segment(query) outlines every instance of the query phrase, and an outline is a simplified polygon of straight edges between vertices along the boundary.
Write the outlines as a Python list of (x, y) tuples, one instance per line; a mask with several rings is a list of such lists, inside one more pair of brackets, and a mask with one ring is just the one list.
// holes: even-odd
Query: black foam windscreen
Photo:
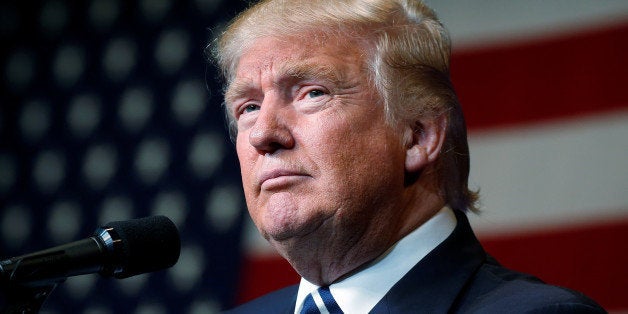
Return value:
[(164, 216), (153, 216), (144, 218), (122, 221), (111, 222), (104, 226), (112, 228), (119, 237), (121, 244), (116, 250), (115, 254), (115, 258), (120, 264), (120, 270), (111, 275), (117, 278), (124, 278), (143, 273), (155, 271), (167, 268), (172, 266), (177, 262), (180, 252), (180, 239), (178, 230), (175, 224), (168, 218)]

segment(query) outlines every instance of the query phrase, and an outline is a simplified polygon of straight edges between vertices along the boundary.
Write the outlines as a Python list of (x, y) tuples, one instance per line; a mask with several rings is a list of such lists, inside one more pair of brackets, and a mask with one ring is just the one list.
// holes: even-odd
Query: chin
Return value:
[(296, 220), (282, 220), (274, 219), (276, 220), (266, 222), (265, 227), (262, 233), (267, 240), (273, 242), (280, 244), (288, 244), (293, 241), (299, 241), (306, 238), (319, 229), (321, 222), (317, 220), (302, 221)]
[(294, 224), (280, 224), (278, 225), (274, 224), (266, 227), (262, 233), (262, 234), (268, 241), (275, 242), (281, 242), (289, 240), (299, 236), (299, 230), (295, 228)]

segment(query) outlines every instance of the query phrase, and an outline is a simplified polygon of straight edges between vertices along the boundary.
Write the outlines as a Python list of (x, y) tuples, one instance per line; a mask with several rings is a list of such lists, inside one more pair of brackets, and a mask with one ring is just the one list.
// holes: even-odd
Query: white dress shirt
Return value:
[[(345, 313), (356, 314), (368, 313), (385, 295), (393, 286), (397, 282), (431, 251), (447, 238), (455, 228), (457, 222), (454, 212), (448, 207), (444, 207), (437, 214), (399, 241), (377, 259), (372, 262), (361, 271), (333, 284), (329, 288), (334, 298), (340, 307)], [(308, 294), (320, 287), (313, 284), (302, 278), (299, 287), (295, 309), (295, 314), (299, 313)]]

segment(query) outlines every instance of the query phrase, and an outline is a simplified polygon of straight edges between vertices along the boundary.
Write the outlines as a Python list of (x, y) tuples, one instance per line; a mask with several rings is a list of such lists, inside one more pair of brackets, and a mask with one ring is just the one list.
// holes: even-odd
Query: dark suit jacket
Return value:
[[(507, 269), (498, 264), (494, 259), (487, 255), (473, 233), (465, 214), (456, 211), (457, 226), (450, 236), (425, 257), (398, 282), (391, 289), (370, 313), (598, 313), (606, 313), (597, 304), (580, 293), (563, 288), (548, 285), (534, 277)], [(234, 309), (227, 313), (294, 313), (298, 285), (294, 285), (259, 298)]]

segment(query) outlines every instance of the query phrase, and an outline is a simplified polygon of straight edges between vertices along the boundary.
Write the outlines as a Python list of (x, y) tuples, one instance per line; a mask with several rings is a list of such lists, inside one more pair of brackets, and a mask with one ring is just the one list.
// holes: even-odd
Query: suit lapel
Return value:
[(295, 310), (296, 300), (298, 289), (298, 285), (295, 285), (288, 288), (289, 289), (284, 289), (284, 293), (282, 295), (278, 295), (277, 298), (276, 308), (270, 311), (269, 314), (273, 313), (293, 314)]
[(292, 314), (294, 313), (297, 294), (298, 289), (298, 285), (293, 285), (271, 293), (247, 303), (230, 311), (225, 312), (227, 313), (240, 314), (238, 313), (246, 314), (250, 313), (263, 314)]
[(460, 292), (468, 280), (482, 264), (486, 258), (486, 254), (475, 237), (465, 214), (456, 210), (457, 225), (451, 235), (424, 258), (399, 281), (393, 287), (373, 309), (370, 313), (446, 313), (452, 308)]

